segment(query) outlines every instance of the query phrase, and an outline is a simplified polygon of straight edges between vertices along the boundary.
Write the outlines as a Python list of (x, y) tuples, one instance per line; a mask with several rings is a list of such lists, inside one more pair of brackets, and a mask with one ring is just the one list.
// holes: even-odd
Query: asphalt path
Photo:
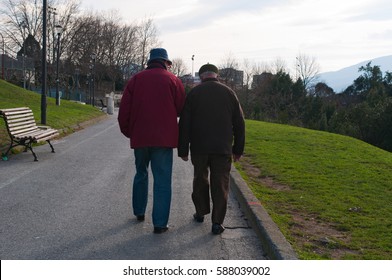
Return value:
[(39, 160), (35, 163), (30, 152), (11, 155), (8, 161), (0, 161), (0, 259), (9, 260), (132, 260), (253, 260), (266, 258), (258, 238), (248, 221), (234, 195), (230, 194), (227, 217), (225, 221), (226, 231), (217, 236), (211, 233), (211, 223), (209, 214), (202, 225), (193, 221), (194, 208), (191, 199), (192, 165), (179, 159), (174, 151), (173, 184), (172, 204), (169, 222), (169, 231), (162, 234), (154, 234), (151, 215), (152, 197), (152, 178), (150, 173), (149, 201), (145, 222), (138, 222), (132, 214), (131, 201), (131, 183), (135, 172), (133, 154), (128, 141), (119, 131), (116, 112), (106, 119), (52, 143), (57, 153), (51, 153), (47, 144), (34, 148)]

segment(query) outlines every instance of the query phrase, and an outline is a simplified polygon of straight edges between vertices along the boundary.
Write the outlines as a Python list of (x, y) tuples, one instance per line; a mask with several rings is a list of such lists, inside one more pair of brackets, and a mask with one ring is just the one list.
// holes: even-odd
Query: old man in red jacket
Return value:
[(148, 195), (148, 168), (150, 161), (154, 179), (153, 188), (153, 209), (152, 216), (154, 228), (154, 233), (161, 233), (167, 231), (171, 200), (173, 149), (177, 147), (178, 141), (178, 126), (177, 119), (183, 107), (185, 100), (185, 94), (184, 87), (180, 79), (167, 70), (172, 64), (165, 49), (161, 48), (151, 49), (146, 69), (133, 76), (128, 82), (124, 91), (119, 110), (118, 120), (122, 134), (130, 139), (130, 147), (134, 149), (136, 172), (133, 183), (133, 191), (132, 202), (134, 214), (139, 221), (144, 221)]

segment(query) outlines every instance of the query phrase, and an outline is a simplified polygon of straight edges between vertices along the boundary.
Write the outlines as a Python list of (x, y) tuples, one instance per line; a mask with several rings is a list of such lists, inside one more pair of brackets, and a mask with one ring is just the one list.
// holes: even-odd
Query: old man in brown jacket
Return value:
[(198, 222), (203, 222), (206, 214), (210, 213), (210, 191), (213, 205), (212, 214), (212, 234), (221, 234), (224, 230), (223, 222), (226, 214), (232, 158), (237, 162), (243, 153), (245, 140), (245, 129), (243, 112), (235, 92), (225, 85), (218, 81), (218, 68), (211, 64), (205, 64), (200, 68), (199, 73), (202, 83), (194, 88), (189, 92), (181, 115), (179, 124), (180, 130), (178, 150), (178, 156), (187, 161), (190, 147), (191, 155), (191, 160), (194, 167), (194, 173), (192, 199), (196, 210), (193, 218)]

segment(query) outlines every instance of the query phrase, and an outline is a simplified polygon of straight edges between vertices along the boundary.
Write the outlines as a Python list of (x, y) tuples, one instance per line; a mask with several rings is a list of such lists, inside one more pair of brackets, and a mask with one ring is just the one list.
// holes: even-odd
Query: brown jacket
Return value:
[(243, 155), (245, 140), (245, 128), (243, 112), (237, 97), (233, 90), (221, 83), (216, 79), (206, 79), (199, 85), (195, 87), (188, 93), (179, 123), (179, 135), (178, 156), (183, 157), (188, 156), (189, 150), (189, 145), (192, 154), (230, 154)]

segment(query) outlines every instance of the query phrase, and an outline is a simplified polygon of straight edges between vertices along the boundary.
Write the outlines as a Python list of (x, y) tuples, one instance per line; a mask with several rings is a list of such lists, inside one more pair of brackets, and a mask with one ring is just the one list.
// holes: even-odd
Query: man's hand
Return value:
[(187, 156), (185, 157), (181, 157), (182, 160), (187, 161), (189, 160), (189, 157)]
[(237, 155), (233, 154), (233, 158), (234, 162), (236, 162), (240, 160), (241, 156), (242, 155)]

